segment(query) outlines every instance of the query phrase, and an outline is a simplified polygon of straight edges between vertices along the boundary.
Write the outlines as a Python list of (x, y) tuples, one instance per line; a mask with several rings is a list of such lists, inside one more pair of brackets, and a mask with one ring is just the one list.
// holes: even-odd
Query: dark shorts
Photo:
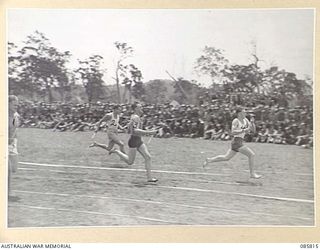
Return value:
[(131, 148), (139, 148), (143, 143), (143, 142), (140, 136), (131, 136), (128, 142), (128, 146)]
[(240, 137), (234, 137), (231, 143), (231, 149), (237, 152), (239, 152), (239, 150), (243, 145), (243, 141), (244, 139)]

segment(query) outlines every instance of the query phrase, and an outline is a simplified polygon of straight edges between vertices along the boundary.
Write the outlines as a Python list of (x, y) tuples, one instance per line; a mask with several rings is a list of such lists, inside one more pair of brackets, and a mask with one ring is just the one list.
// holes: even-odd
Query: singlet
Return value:
[(119, 121), (120, 116), (118, 115), (116, 118), (113, 113), (108, 114), (111, 116), (111, 119), (107, 121), (108, 131), (109, 132), (116, 132), (118, 131)]
[[(245, 129), (249, 127), (249, 122), (247, 118), (244, 119), (242, 123), (238, 118), (235, 118), (232, 123), (232, 131), (235, 130)], [(243, 132), (241, 133), (233, 136), (236, 137), (244, 138), (245, 134), (245, 132)]]
[(134, 135), (133, 132), (134, 129), (141, 129), (142, 127), (142, 122), (140, 118), (137, 114), (133, 114), (131, 117), (129, 124), (129, 133), (131, 133), (131, 137), (142, 137), (138, 135)]

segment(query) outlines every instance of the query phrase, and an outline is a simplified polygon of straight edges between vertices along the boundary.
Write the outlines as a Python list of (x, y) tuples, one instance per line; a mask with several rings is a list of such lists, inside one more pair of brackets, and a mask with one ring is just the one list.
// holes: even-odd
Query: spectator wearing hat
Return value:
[(257, 137), (256, 142), (261, 142), (263, 143), (267, 142), (269, 131), (269, 126), (270, 128), (269, 124), (267, 124), (263, 122), (261, 125), (261, 129), (260, 127), (258, 134), (257, 132), (258, 136)]
[[(160, 137), (168, 137), (176, 135), (180, 137), (189, 137), (194, 138), (198, 137), (211, 138), (213, 129), (218, 130), (212, 126), (212, 122), (221, 126), (225, 135), (218, 136), (214, 139), (224, 140), (229, 137), (226, 128), (232, 121), (232, 115), (236, 107), (225, 99), (225, 93), (217, 93), (217, 99), (200, 106), (185, 104), (175, 107), (165, 104), (142, 104), (145, 111), (143, 126), (155, 126), (159, 123), (166, 123), (166, 119), (176, 119), (169, 122), (168, 125), (172, 133), (168, 131)], [(21, 127), (48, 128), (53, 128), (60, 131), (75, 131), (94, 130), (92, 124), (99, 121), (105, 113), (110, 112), (115, 104), (111, 103), (95, 103), (90, 106), (86, 103), (74, 105), (70, 103), (64, 103), (56, 102), (51, 104), (47, 104), (42, 102), (36, 103), (29, 102), (20, 104), (21, 114)], [(264, 122), (267, 124), (276, 126), (279, 134), (282, 134), (282, 143), (292, 143), (292, 138), (288, 134), (289, 130), (295, 139), (294, 144), (298, 140), (297, 136), (301, 136), (300, 128), (296, 124), (304, 123), (311, 126), (307, 130), (312, 132), (312, 124), (313, 120), (311, 108), (303, 106), (288, 110), (278, 104), (277, 98), (274, 98), (272, 102), (269, 102), (270, 96), (254, 94), (241, 95), (241, 101), (245, 101), (249, 107), (253, 107), (250, 113), (256, 115), (257, 124)], [(245, 135), (245, 141), (251, 141), (264, 142), (265, 126), (258, 126), (255, 134)], [(121, 104), (123, 118), (121, 122), (126, 123), (131, 114), (130, 109), (128, 104)]]

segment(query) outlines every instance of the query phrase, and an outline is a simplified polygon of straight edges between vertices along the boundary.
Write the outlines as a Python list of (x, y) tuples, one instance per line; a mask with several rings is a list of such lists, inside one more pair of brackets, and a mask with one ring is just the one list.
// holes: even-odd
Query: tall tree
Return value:
[(225, 88), (228, 92), (260, 92), (261, 85), (263, 74), (257, 69), (255, 64), (250, 64), (248, 65), (232, 65), (223, 71), (224, 77), (226, 80), (227, 78)]
[(19, 78), (21, 68), (20, 67), (20, 63), (19, 59), (18, 48), (14, 43), (10, 42), (8, 44), (8, 75), (9, 89), (9, 93), (12, 94), (19, 95), (25, 91), (25, 86), (23, 86), (23, 82), (20, 81), (20, 76)]
[(272, 94), (277, 96), (281, 96), (282, 99), (291, 100), (297, 98), (300, 102), (304, 97), (304, 96), (312, 94), (312, 87), (308, 81), (299, 79), (297, 77), (294, 73), (285, 71), (286, 70), (281, 70), (277, 67), (272, 67), (267, 69), (263, 72), (263, 80), (265, 85), (268, 86), (268, 94)]
[(223, 71), (227, 66), (229, 62), (228, 61), (225, 57), (222, 50), (218, 49), (214, 47), (205, 46), (203, 50), (202, 54), (196, 61), (195, 69), (198, 74), (201, 75), (205, 75), (210, 77), (212, 82), (212, 86), (214, 87), (218, 84), (220, 84), (224, 82), (224, 78)]
[(125, 43), (122, 43), (117, 41), (116, 43), (115, 41), (115, 46), (119, 53), (119, 55), (116, 66), (115, 78), (117, 89), (118, 103), (122, 103), (121, 102), (120, 83), (126, 82), (124, 78), (125, 78), (124, 73), (126, 71), (125, 66), (126, 68), (126, 64), (124, 64), (124, 62), (127, 58), (132, 56), (133, 52), (133, 48), (127, 45), (129, 44)]
[(99, 55), (94, 55), (92, 56), (91, 56), (87, 59), (83, 61), (79, 60), (80, 66), (79, 68), (75, 70), (77, 77), (82, 83), (86, 91), (89, 103), (96, 101), (102, 98), (103, 93), (104, 95), (103, 82), (104, 84), (103, 78), (102, 80), (105, 71), (102, 67), (102, 63), (103, 57)]
[[(24, 42), (25, 46), (18, 51), (16, 58), (19, 62), (17, 66), (19, 67), (18, 74), (18, 80), (22, 83), (20, 86), (24, 87), (31, 93), (34, 98), (37, 93), (43, 94), (44, 97), (48, 95), (49, 102), (52, 102), (52, 87), (65, 86), (69, 84), (67, 74), (67, 70), (65, 66), (70, 56), (70, 52), (61, 52), (51, 46), (49, 39), (42, 33), (37, 31), (28, 36), (26, 41)], [(9, 58), (10, 61), (13, 58)]]
[(260, 58), (257, 51), (257, 42), (255, 38), (251, 43), (252, 46), (251, 51), (251, 55), (253, 59), (253, 63), (248, 66), (250, 66), (250, 70), (252, 74), (251, 79), (251, 85), (253, 85), (258, 93), (260, 94), (261, 90), (264, 86), (262, 84), (262, 73), (259, 64), (260, 62), (264, 62), (264, 60), (260, 59)]
[(131, 64), (122, 67), (121, 74), (120, 74), (123, 80), (122, 83), (124, 86), (123, 101), (125, 100), (127, 92), (129, 95), (129, 103), (131, 103), (132, 99), (132, 94), (135, 98), (139, 99), (143, 98), (144, 93), (145, 93), (142, 80), (142, 73), (135, 65)]

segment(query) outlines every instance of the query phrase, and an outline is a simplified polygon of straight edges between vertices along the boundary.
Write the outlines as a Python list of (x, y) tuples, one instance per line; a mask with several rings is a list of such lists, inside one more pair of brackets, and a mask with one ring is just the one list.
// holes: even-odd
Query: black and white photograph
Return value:
[(314, 80), (315, 10), (311, 8), (230, 9), (71, 9), (7, 8), (7, 99), (8, 105), (7, 122), (7, 228), (67, 228), (155, 226), (274, 227), (315, 227), (314, 127), (313, 123), (314, 101)]

